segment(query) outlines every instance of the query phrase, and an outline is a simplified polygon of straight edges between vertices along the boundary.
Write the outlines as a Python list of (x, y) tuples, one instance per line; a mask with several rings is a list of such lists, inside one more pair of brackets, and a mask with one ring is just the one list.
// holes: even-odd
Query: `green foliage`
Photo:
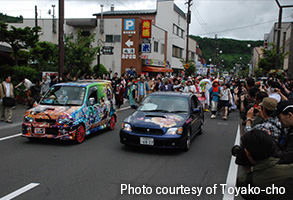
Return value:
[(0, 80), (3, 80), (4, 76), (7, 75), (12, 75), (13, 73), (13, 67), (7, 64), (5, 65), (0, 65), (0, 69), (1, 75), (0, 76)]
[(249, 69), (245, 69), (247, 70), (242, 70), (238, 72), (238, 77), (243, 78), (248, 77), (249, 71)]
[(20, 57), (19, 55), (19, 51), (21, 50), (28, 49), (35, 46), (35, 45), (39, 40), (39, 35), (35, 33), (40, 30), (40, 27), (36, 27), (32, 28), (28, 27), (22, 28), (16, 28), (13, 26), (11, 26), (11, 30), (8, 30), (8, 25), (2, 22), (0, 22), (0, 42), (2, 42), (6, 43), (10, 45), (13, 51), (13, 54), (15, 58), (15, 65), (18, 65), (18, 61)]
[(23, 21), (23, 17), (21, 15), (18, 17), (14, 17), (6, 15), (7, 14), (0, 13), (0, 21), (8, 23), (22, 23)]
[(31, 81), (37, 78), (40, 78), (41, 76), (41, 72), (39, 72), (35, 69), (29, 66), (14, 66), (13, 68), (13, 72), (12, 79), (13, 83), (19, 83), (21, 81), (20, 78), (20, 77), (24, 77), (23, 76), (31, 80)]
[[(267, 73), (269, 71), (272, 69), (275, 69), (275, 63), (277, 55), (276, 52), (276, 48), (274, 47), (271, 49), (262, 49), (263, 51), (263, 56), (260, 60), (258, 64), (259, 68), (260, 68)], [(287, 54), (288, 53), (282, 53), (282, 49), (281, 49), (279, 54), (280, 66), (278, 67), (279, 69), (282, 68), (283, 64), (284, 58)]]
[(34, 47), (30, 49), (30, 59), (32, 64), (37, 71), (58, 71), (58, 45), (50, 42), (44, 41), (40, 42), (37, 42), (35, 46)]
[[(251, 58), (251, 52), (253, 47), (258, 47), (262, 45), (263, 45), (263, 41), (238, 40), (232, 39), (218, 38), (217, 40), (218, 44), (217, 47), (216, 46), (215, 39), (211, 38), (205, 38), (207, 37), (202, 38), (198, 36), (195, 36), (191, 35), (190, 37), (197, 41), (202, 51), (202, 55), (205, 59), (208, 65), (209, 63), (210, 65), (209, 59), (213, 59), (212, 60), (211, 64), (217, 63), (219, 64), (221, 60), (224, 60), (224, 63), (222, 63), (224, 66), (224, 70), (228, 70), (232, 69), (235, 65), (235, 63), (242, 63), (242, 65), (246, 67), (249, 62), (250, 62)], [(219, 47), (218, 48), (223, 52), (218, 58), (216, 62), (215, 60), (215, 48)], [(250, 43), (251, 47), (246, 46)], [(239, 58), (241, 57), (242, 59)]]
[(73, 37), (68, 35), (65, 39), (65, 71), (67, 71), (74, 75), (80, 74), (82, 72), (88, 73), (92, 72), (90, 67), (92, 63), (96, 58), (96, 55), (98, 51), (99, 47), (93, 48), (91, 44), (95, 41), (94, 36), (96, 35), (92, 34), (89, 36), (84, 36), (82, 35), (82, 31), (78, 31)]
[(100, 67), (99, 72), (97, 68), (99, 67), (96, 65), (93, 67), (93, 71), (96, 75), (97, 77), (101, 77), (102, 79), (104, 73), (105, 74), (109, 74), (108, 70), (105, 68), (103, 64), (100, 64)]
[[(196, 71), (196, 67), (194, 61), (192, 60), (188, 60), (189, 68), (187, 69), (184, 68), (184, 71), (187, 76), (192, 75), (194, 75)], [(182, 64), (184, 66), (186, 62), (186, 59), (185, 58), (181, 58), (180, 61)]]
[(262, 77), (267, 76), (264, 74), (266, 74), (262, 69), (262, 68), (257, 67), (259, 68), (254, 68), (254, 76), (257, 77)]

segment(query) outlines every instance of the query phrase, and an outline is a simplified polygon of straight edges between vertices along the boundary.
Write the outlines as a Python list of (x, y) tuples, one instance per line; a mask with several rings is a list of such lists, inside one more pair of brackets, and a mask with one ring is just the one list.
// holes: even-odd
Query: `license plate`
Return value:
[(154, 138), (152, 138), (140, 137), (140, 144), (145, 145), (154, 145)]
[(34, 131), (35, 134), (45, 134), (45, 128), (35, 128)]

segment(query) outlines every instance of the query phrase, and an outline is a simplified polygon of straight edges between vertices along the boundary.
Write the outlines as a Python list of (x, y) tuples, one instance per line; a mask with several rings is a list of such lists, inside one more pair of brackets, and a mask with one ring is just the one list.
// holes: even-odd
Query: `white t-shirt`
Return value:
[(269, 97), (274, 98), (279, 102), (281, 101), (281, 96), (279, 94), (275, 93), (271, 93), (269, 96)]
[(4, 93), (6, 93), (6, 97), (10, 97), (10, 91), (11, 87), (10, 89), (10, 83), (4, 82), (6, 88), (6, 92)]

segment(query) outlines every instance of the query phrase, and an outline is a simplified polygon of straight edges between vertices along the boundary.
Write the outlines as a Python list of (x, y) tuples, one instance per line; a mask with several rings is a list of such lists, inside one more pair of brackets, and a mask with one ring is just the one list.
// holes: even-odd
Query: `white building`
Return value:
[[(93, 14), (97, 18), (89, 19), (65, 19), (64, 32), (67, 35), (73, 35), (78, 29), (82, 30), (84, 35), (90, 34), (95, 34), (95, 42), (92, 47), (101, 46), (113, 47), (113, 55), (100, 55), (100, 63), (104, 65), (107, 69), (111, 69), (120, 75), (126, 71), (132, 66), (136, 69), (138, 73), (150, 74), (157, 73), (171, 73), (180, 74), (184, 68), (179, 58), (185, 58), (186, 33), (185, 31), (187, 26), (186, 15), (179, 7), (174, 4), (174, 0), (157, 0), (157, 6), (156, 10), (119, 11), (115, 11), (114, 6), (112, 6), (110, 11)], [(52, 42), (58, 44), (58, 18), (54, 23), (52, 19), (38, 19), (38, 24), (42, 29), (39, 40)], [(198, 47), (196, 41), (189, 39), (189, 58), (195, 60), (197, 65), (201, 65), (201, 58), (196, 54)], [(149, 38), (142, 38), (142, 26), (143, 20), (150, 20), (151, 26), (151, 34)], [(27, 26), (31, 27), (35, 26), (35, 19), (24, 19), (23, 24), (9, 23), (9, 25), (23, 28)], [(95, 66), (96, 60), (93, 64)]]

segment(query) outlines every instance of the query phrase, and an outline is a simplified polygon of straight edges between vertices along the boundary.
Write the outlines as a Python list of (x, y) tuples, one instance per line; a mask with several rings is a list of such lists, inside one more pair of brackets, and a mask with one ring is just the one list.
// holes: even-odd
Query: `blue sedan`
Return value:
[(204, 121), (203, 107), (195, 95), (191, 93), (165, 92), (156, 92), (147, 96), (140, 105), (136, 111), (125, 119), (124, 119), (120, 133), (120, 143), (127, 145), (132, 145), (167, 148), (179, 148), (185, 151), (188, 151), (191, 145), (191, 141), (196, 134), (202, 134), (202, 130)]

